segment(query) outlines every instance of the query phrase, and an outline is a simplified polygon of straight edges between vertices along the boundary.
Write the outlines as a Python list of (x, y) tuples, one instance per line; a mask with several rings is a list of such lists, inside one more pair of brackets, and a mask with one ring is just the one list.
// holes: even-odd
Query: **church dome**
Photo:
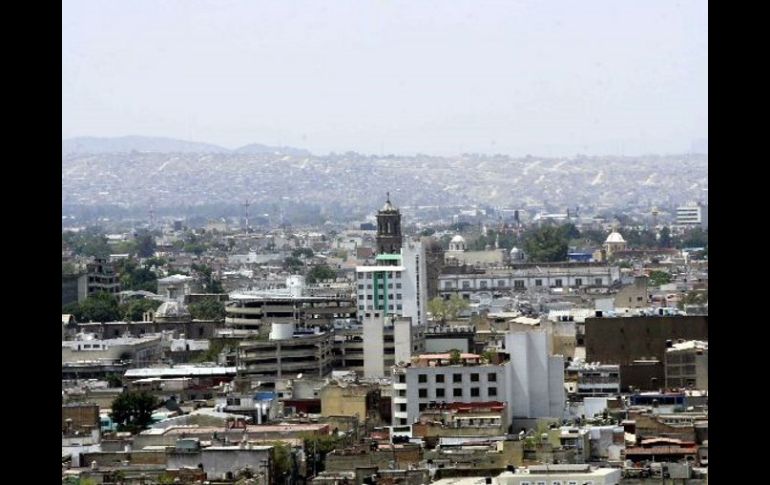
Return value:
[(183, 319), (190, 319), (191, 315), (188, 309), (184, 305), (177, 302), (165, 302), (159, 306), (155, 313), (156, 318), (172, 319), (176, 320)]
[(460, 243), (465, 244), (465, 240), (462, 236), (458, 234), (459, 235), (455, 235), (451, 240), (452, 243)]
[(610, 233), (605, 242), (606, 243), (624, 243), (626, 242), (623, 238), (621, 234), (616, 231), (614, 231)]

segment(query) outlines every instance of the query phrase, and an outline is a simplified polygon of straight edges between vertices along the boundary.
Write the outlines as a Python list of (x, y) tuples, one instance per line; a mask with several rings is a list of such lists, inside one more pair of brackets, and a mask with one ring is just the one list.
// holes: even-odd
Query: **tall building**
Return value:
[(676, 213), (676, 221), (677, 225), (690, 226), (700, 226), (704, 229), (708, 229), (708, 207), (707, 205), (691, 203), (677, 208)]
[(401, 216), (400, 211), (391, 204), (388, 193), (386, 202), (382, 209), (377, 213), (377, 232), (376, 241), (378, 254), (397, 254), (400, 250), (402, 245), (401, 224)]
[(524, 418), (563, 417), (565, 402), (563, 356), (549, 356), (546, 331), (512, 332), (505, 335), (505, 362), (497, 364), (486, 362), (480, 355), (462, 352), (454, 362), (451, 353), (418, 355), (409, 363), (395, 366), (392, 371), (393, 407), (393, 425), (411, 425), (418, 419), (420, 413), (435, 403), (475, 403), (495, 401), (507, 401), (510, 414), (506, 419)]

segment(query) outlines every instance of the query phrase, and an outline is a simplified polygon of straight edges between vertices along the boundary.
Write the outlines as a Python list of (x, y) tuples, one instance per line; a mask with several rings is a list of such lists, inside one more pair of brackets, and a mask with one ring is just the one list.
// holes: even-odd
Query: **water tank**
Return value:
[(292, 297), (301, 297), (305, 286), (305, 280), (304, 276), (298, 275), (289, 275), (286, 280), (286, 285), (289, 292)]
[(295, 328), (294, 323), (272, 323), (271, 331), (269, 337), (270, 340), (284, 340), (293, 338)]

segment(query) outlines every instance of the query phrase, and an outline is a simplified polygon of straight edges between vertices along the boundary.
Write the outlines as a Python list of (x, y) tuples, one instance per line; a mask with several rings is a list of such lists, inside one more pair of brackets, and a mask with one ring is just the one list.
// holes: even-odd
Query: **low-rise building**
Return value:
[(547, 465), (530, 466), (526, 469), (520, 469), (513, 472), (504, 472), (493, 480), (494, 485), (620, 485), (622, 477), (622, 471), (618, 468), (594, 468), (589, 465), (579, 465), (553, 464)]
[(687, 388), (703, 390), (708, 390), (708, 342), (692, 340), (675, 343), (665, 351), (665, 386), (670, 389)]

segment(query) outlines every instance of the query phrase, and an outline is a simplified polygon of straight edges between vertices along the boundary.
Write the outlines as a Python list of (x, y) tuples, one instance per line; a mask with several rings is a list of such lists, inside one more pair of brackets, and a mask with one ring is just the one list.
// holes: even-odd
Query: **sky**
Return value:
[(452, 155), (465, 152), (552, 156), (688, 152), (694, 140), (708, 139), (708, 2), (664, 0), (435, 1), (347, 0), (319, 1), (68, 0), (62, 4), (62, 137), (146, 135), (207, 142), (233, 148), (250, 143), (296, 146), (316, 153), (343, 152)]

